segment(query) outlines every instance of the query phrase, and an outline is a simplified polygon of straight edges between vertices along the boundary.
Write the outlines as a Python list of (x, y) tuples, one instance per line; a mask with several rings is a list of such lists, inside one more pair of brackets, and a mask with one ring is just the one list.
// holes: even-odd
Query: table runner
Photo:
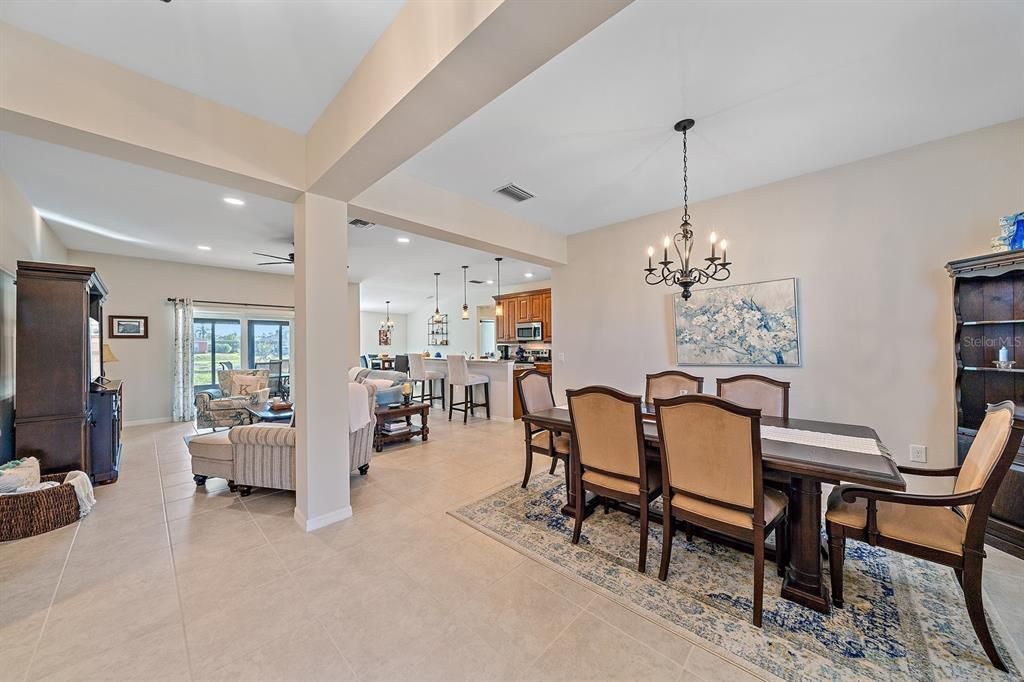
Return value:
[(762, 425), (760, 430), (762, 438), (772, 440), (853, 452), (876, 455), (882, 454), (875, 439), (865, 438), (779, 427)]

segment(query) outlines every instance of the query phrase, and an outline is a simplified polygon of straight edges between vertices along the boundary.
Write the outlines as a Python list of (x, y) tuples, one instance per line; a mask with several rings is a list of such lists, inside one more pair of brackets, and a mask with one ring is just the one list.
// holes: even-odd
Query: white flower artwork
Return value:
[(799, 366), (800, 360), (796, 278), (695, 290), (688, 302), (679, 293), (674, 296), (674, 310), (677, 365), (766, 365)]

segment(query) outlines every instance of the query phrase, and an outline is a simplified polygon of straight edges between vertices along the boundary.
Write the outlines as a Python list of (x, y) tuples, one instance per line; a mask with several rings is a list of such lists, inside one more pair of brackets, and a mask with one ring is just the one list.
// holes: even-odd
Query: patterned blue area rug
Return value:
[(752, 556), (696, 537), (692, 543), (677, 533), (667, 583), (656, 580), (662, 540), (660, 525), (651, 525), (647, 575), (635, 571), (639, 545), (638, 520), (621, 512), (595, 513), (584, 523), (580, 545), (570, 544), (572, 521), (559, 512), (565, 499), (564, 478), (542, 474), (534, 475), (526, 491), (515, 485), (450, 513), (523, 553), (544, 562), (570, 578), (592, 585), (618, 602), (692, 640), (696, 639), (745, 660), (752, 667), (789, 680), (998, 680), (1021, 679), (997, 632), (994, 637), (1012, 672), (1008, 676), (992, 667), (976, 638), (952, 570), (856, 542), (848, 542), (845, 572), (846, 607), (826, 616), (780, 598), (781, 579), (776, 577), (773, 564), (766, 564), (763, 629), (752, 627)]

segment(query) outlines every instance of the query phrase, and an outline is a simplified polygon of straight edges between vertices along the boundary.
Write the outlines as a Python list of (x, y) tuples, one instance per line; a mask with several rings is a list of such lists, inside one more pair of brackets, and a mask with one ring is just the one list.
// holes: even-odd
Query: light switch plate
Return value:
[(564, 352), (560, 352), (558, 355), (559, 356), (559, 360), (563, 365), (565, 362), (565, 356)]
[(911, 444), (909, 457), (911, 462), (922, 463), (927, 463), (927, 446)]

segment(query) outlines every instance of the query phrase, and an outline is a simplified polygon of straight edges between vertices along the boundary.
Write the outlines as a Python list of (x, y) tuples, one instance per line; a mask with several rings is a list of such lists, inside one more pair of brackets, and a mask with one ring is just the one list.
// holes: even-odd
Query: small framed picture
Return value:
[(124, 339), (135, 338), (145, 339), (148, 338), (148, 316), (122, 316), (108, 315), (109, 327), (108, 334), (108, 338), (120, 338)]

